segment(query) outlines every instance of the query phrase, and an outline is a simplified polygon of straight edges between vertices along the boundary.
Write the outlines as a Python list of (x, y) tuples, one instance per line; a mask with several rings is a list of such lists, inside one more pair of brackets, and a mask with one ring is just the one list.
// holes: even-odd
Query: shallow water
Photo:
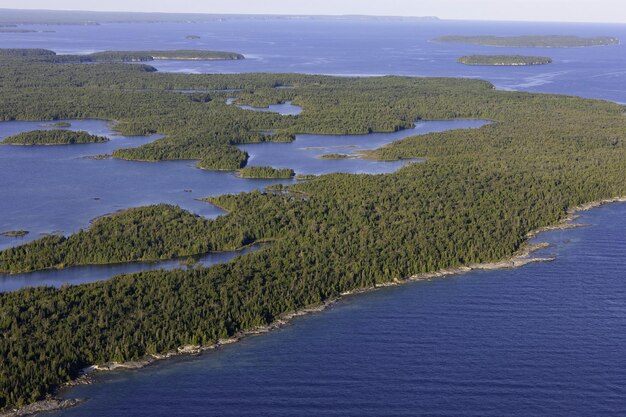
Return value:
[(538, 255), (558, 257), (555, 262), (532, 264), (515, 270), (479, 271), (443, 279), (413, 283), (346, 298), (324, 312), (294, 320), (290, 325), (264, 336), (247, 338), (239, 343), (196, 357), (178, 358), (137, 371), (124, 371), (97, 375), (97, 384), (72, 389), (64, 395), (90, 399), (82, 406), (52, 416), (162, 416), (181, 415), (258, 416), (382, 416), (562, 416), (621, 415), (626, 406), (626, 310), (623, 306), (626, 284), (626, 204), (613, 204), (588, 212), (579, 221), (592, 227), (545, 233), (538, 238), (553, 244)]

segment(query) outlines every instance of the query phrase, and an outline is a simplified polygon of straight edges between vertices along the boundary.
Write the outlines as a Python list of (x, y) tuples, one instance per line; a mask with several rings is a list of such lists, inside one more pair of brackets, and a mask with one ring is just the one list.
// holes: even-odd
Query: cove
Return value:
[(195, 262), (194, 266), (199, 265), (206, 267), (219, 263), (227, 262), (237, 256), (243, 255), (261, 248), (261, 245), (255, 245), (238, 251), (224, 252), (214, 252), (196, 256), (157, 262), (135, 262), (119, 264), (97, 265), (80, 266), (63, 269), (51, 269), (19, 274), (0, 274), (0, 292), (6, 292), (15, 291), (26, 287), (45, 286), (60, 287), (64, 285), (74, 285), (105, 280), (118, 275), (158, 269), (169, 270), (186, 267), (185, 263), (191, 258)]

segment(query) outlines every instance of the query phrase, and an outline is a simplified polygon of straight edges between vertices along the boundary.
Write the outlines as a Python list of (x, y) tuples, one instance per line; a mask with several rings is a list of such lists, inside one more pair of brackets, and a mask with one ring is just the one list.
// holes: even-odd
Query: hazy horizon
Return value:
[(267, 0), (261, 3), (250, 0), (208, 1), (190, 0), (181, 5), (170, 2), (140, 0), (132, 2), (117, 0), (110, 0), (106, 3), (89, 0), (58, 0), (52, 8), (48, 0), (26, 0), (13, 4), (4, 0), (0, 0), (0, 8), (29, 10), (85, 11), (94, 12), (190, 13), (213, 14), (298, 15), (327, 15), (331, 16), (354, 15), (411, 17), (436, 16), (442, 19), (457, 20), (524, 21), (547, 22), (616, 23), (626, 23), (626, 8), (621, 0), (581, 0), (574, 2), (566, 0), (476, 0), (471, 2), (462, 0), (415, 1), (409, 0), (365, 1), (351, 0), (317, 0), (314, 5), (310, 2), (292, 1), (286, 4), (281, 0)]

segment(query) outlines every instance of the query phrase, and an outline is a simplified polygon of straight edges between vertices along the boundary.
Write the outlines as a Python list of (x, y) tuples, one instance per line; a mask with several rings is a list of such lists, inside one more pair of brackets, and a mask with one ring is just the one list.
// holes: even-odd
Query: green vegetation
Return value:
[(318, 157), (321, 159), (337, 160), (342, 159), (348, 159), (353, 157), (356, 155), (342, 154), (333, 153), (329, 154), (323, 154)]
[(550, 48), (562, 48), (581, 47), (602, 46), (615, 45), (619, 44), (619, 39), (612, 37), (607, 37), (603, 36), (597, 37), (587, 37), (552, 35), (544, 35), (542, 36), (505, 36), (501, 37), (495, 36), (444, 36), (432, 40), (436, 42), (455, 43), (471, 44), (487, 46), (506, 47), (527, 47)]
[(290, 169), (278, 169), (268, 166), (248, 166), (240, 171), (240, 176), (243, 178), (270, 179), (286, 179), (291, 178), (295, 176), (294, 170)]
[(110, 141), (105, 137), (90, 134), (84, 131), (56, 130), (36, 130), (17, 134), (4, 139), (1, 143), (5, 144), (20, 145), (58, 145), (77, 144), (100, 143)]
[(235, 60), (244, 59), (243, 55), (231, 52), (210, 51), (198, 50), (173, 50), (169, 51), (107, 51), (94, 53), (87, 55), (95, 62), (125, 62), (140, 61), (163, 60)]
[[(207, 199), (229, 213), (208, 221), (172, 206), (162, 205), (133, 209), (97, 220), (91, 228), (68, 237), (47, 237), (0, 253), (2, 270), (17, 271), (100, 262), (162, 259), (214, 250), (227, 250), (262, 241), (273, 241), (265, 248), (221, 265), (190, 270), (152, 271), (116, 277), (107, 281), (60, 288), (31, 288), (0, 295), (0, 407), (17, 406), (42, 398), (89, 364), (133, 359), (190, 344), (205, 344), (275, 320), (283, 313), (313, 305), (347, 291), (403, 279), (414, 274), (479, 262), (495, 261), (512, 255), (524, 242), (527, 232), (562, 220), (570, 206), (626, 194), (626, 122), (624, 106), (574, 97), (497, 91), (487, 82), (474, 80), (395, 77), (351, 78), (285, 74), (199, 75), (159, 74), (135, 65), (71, 65), (34, 62), (21, 58), (0, 59), (0, 120), (29, 119), (101, 118), (121, 121), (119, 129), (127, 133), (163, 133), (167, 137), (138, 150), (137, 157), (201, 159), (206, 147), (214, 149), (216, 155), (238, 149), (233, 145), (271, 139), (255, 132), (360, 133), (410, 128), (415, 119), (481, 118), (495, 121), (481, 128), (435, 133), (407, 139), (368, 153), (368, 157), (388, 160), (424, 158), (425, 162), (407, 166), (392, 174), (378, 175), (331, 174), (269, 191), (224, 196)], [(223, 102), (233, 93), (245, 104), (260, 106), (292, 100), (307, 110), (297, 117), (243, 111)], [(176, 89), (213, 90), (229, 88), (243, 91), (182, 94), (160, 90)], [(294, 89), (275, 89), (276, 85), (292, 85)]]
[(42, 126), (47, 127), (71, 127), (71, 123), (65, 122), (55, 122), (57, 123), (52, 123), (42, 124)]
[(42, 49), (0, 49), (0, 57), (19, 57), (32, 62), (63, 63), (102, 63), (145, 62), (156, 60), (237, 60), (244, 59), (243, 55), (232, 52), (197, 50), (177, 50), (155, 51), (105, 51), (82, 55), (58, 55), (53, 51)]
[(299, 174), (295, 176), (296, 181), (297, 180), (302, 180), (300, 181), (311, 180), (315, 179), (319, 176), (312, 174)]
[(29, 232), (25, 230), (16, 230), (12, 231), (0, 232), (0, 236), (11, 237), (21, 237), (26, 236)]
[(539, 65), (543, 65), (552, 63), (552, 59), (548, 57), (532, 56), (508, 55), (473, 55), (469, 56), (459, 57), (458, 62), (463, 64), (470, 65), (502, 66), (516, 66)]

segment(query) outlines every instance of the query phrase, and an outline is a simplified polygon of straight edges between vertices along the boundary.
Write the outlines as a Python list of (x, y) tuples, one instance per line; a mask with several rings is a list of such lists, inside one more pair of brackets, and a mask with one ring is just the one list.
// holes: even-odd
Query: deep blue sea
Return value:
[[(278, 331), (245, 340), (198, 357), (177, 358), (140, 370), (99, 374), (95, 385), (76, 387), (62, 394), (89, 400), (79, 407), (50, 415), (61, 416), (613, 416), (626, 414), (626, 204), (611, 204), (584, 214), (580, 221), (593, 226), (543, 234), (537, 240), (553, 243), (540, 254), (558, 258), (555, 262), (534, 264), (516, 270), (480, 271), (348, 297), (322, 313), (300, 318)], [(562, 49), (516, 49), (432, 43), (429, 39), (444, 35), (495, 35), (568, 34), (584, 36), (613, 36), (626, 41), (626, 25), (595, 25), (464, 22), (376, 22), (324, 20), (232, 20), (203, 23), (133, 24), (38, 27), (55, 33), (0, 33), (0, 47), (40, 47), (63, 53), (83, 53), (111, 49), (217, 49), (245, 53), (247, 60), (215, 62), (164, 61), (152, 63), (163, 72), (296, 72), (347, 75), (402, 75), (486, 78), (501, 89), (569, 94), (626, 103), (626, 51), (624, 46)], [(69, 233), (88, 224), (91, 218), (127, 207), (163, 202), (175, 203), (209, 218), (222, 212), (195, 199), (206, 196), (262, 188), (271, 182), (239, 179), (232, 174), (200, 171), (189, 161), (153, 163), (84, 159), (119, 147), (139, 145), (155, 138), (113, 137), (110, 143), (67, 147), (0, 147), (0, 195), (10, 197), (0, 200), (0, 231), (24, 228), (33, 232), (26, 240), (45, 232)], [(253, 165), (287, 166), (301, 173), (353, 172), (372, 173), (393, 172), (402, 164), (354, 160), (320, 160), (318, 155), (379, 146), (406, 135), (436, 130), (480, 126), (468, 121), (448, 122), (431, 121), (396, 136), (330, 137), (301, 134), (293, 144), (245, 145)], [(476, 53), (549, 55), (555, 61), (552, 65), (531, 67), (473, 67), (456, 64), (457, 56)], [(0, 124), (0, 137), (41, 124)], [(104, 121), (84, 121), (87, 130), (112, 135)], [(78, 275), (77, 283), (97, 273), (100, 280), (108, 276), (100, 270)], [(40, 281), (58, 285), (64, 278), (58, 274)], [(2, 248), (18, 243), (3, 239)], [(199, 35), (200, 40), (186, 40), (186, 35)]]

